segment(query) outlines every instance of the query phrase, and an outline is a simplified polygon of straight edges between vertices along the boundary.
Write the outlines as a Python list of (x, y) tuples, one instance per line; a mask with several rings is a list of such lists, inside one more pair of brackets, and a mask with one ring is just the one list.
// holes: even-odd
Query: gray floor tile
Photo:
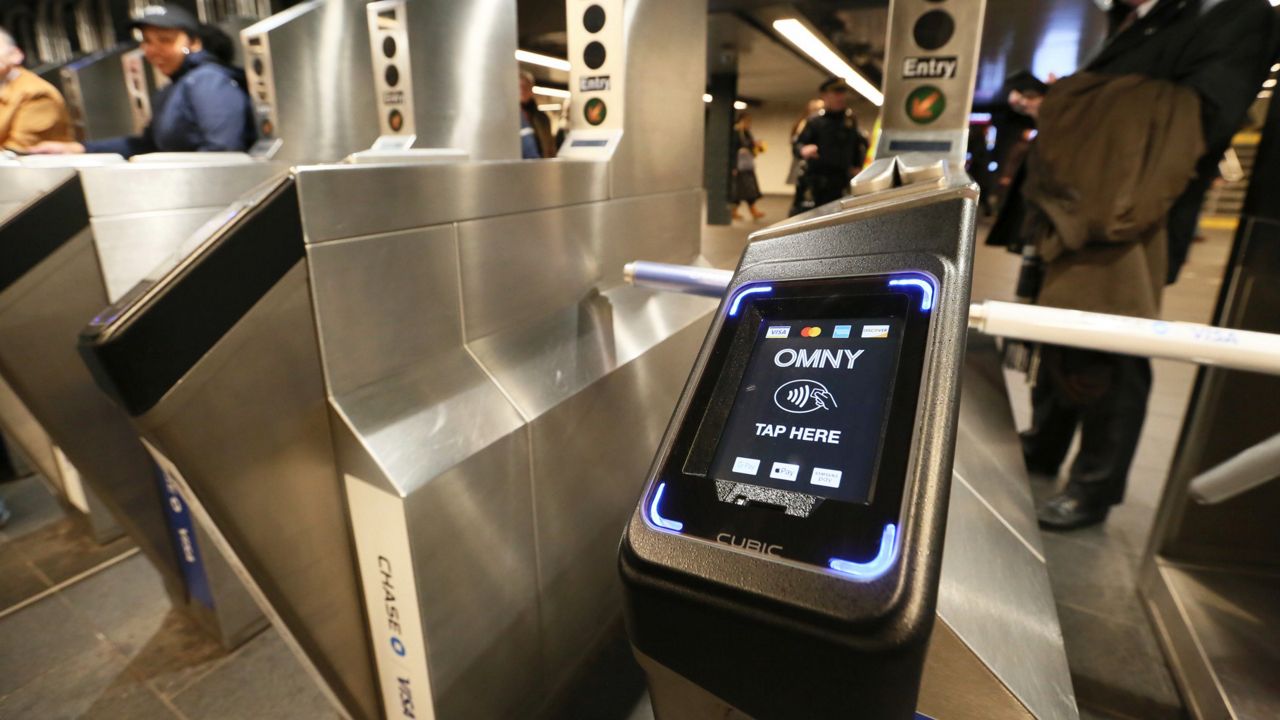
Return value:
[(126, 552), (135, 545), (126, 536), (101, 546), (93, 539), (86, 518), (63, 517), (8, 543), (14, 550), (27, 559), (36, 570), (55, 585), (76, 576)]
[(170, 608), (171, 603), (158, 573), (140, 553), (99, 572), (61, 592), (63, 599), (85, 618), (127, 657), (131, 657), (159, 631)]
[(51, 585), (34, 571), (26, 559), (10, 549), (6, 543), (0, 545), (0, 583), (0, 610), (9, 608), (47, 589)]
[(91, 718), (95, 720), (162, 720), (176, 717), (144, 683), (127, 671), (125, 660), (106, 643), (100, 641), (90, 650), (69, 659), (0, 701), (0, 720), (38, 719), (43, 720), (70, 720), (80, 718)]
[(1149, 625), (1137, 625), (1116, 621), (1060, 604), (1058, 611), (1077, 700), (1082, 707), (1102, 709), (1145, 720), (1184, 720), (1182, 704)]
[(14, 614), (0, 620), (0, 697), (7, 695), (69, 659), (94, 650), (102, 644), (92, 628), (77, 616), (60, 598), (53, 596), (42, 600)]
[(1054, 536), (1066, 541), (1088, 544), (1101, 551), (1123, 554), (1130, 563), (1131, 567), (1136, 568), (1146, 547), (1154, 518), (1155, 507), (1129, 502), (1113, 507), (1106, 521), (1102, 524), (1065, 533), (1059, 533)]
[(257, 720), (264, 717), (279, 720), (319, 720), (338, 716), (295, 660), (276, 632), (268, 630), (249, 642), (224, 663), (176, 696), (173, 702), (189, 720)]
[(1146, 627), (1147, 622), (1136, 592), (1135, 564), (1128, 555), (1111, 548), (1069, 539), (1066, 533), (1045, 532), (1042, 537), (1049, 575), (1055, 597), (1059, 602), (1118, 621)]
[(147, 681), (162, 697), (171, 698), (214, 669), (228, 658), (229, 653), (203, 629), (181, 611), (174, 609), (165, 614), (161, 626), (144, 644), (133, 651), (130, 657), (130, 670)]
[(0, 539), (10, 540), (19, 538), (65, 516), (65, 511), (39, 476), (33, 475), (24, 479), (0, 485), (0, 496), (9, 508), (12, 514), (10, 521), (0, 533)]

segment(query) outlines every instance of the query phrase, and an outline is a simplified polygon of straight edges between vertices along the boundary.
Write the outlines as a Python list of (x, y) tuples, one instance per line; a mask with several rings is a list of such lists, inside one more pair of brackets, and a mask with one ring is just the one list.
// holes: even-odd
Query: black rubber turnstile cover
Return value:
[(60, 185), (46, 193), (21, 212), (16, 213), (7, 221), (0, 224), (0, 292), (4, 291), (82, 231), (89, 225), (89, 215), (78, 173), (74, 174)]
[(287, 177), (263, 199), (163, 277), (135, 289), (93, 321), (80, 335), (79, 349), (99, 385), (135, 418), (147, 412), (305, 255), (295, 182)]

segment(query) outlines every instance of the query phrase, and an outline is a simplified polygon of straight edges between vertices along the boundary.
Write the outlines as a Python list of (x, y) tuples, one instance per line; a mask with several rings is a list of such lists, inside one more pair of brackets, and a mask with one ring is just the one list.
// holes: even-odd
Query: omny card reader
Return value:
[(648, 678), (655, 714), (659, 718), (913, 718), (935, 610), (951, 474), (968, 308), (977, 191), (966, 176), (937, 163), (933, 173), (892, 158), (873, 191), (829, 205), (753, 235), (705, 341), (621, 543), (620, 560), (632, 646)]

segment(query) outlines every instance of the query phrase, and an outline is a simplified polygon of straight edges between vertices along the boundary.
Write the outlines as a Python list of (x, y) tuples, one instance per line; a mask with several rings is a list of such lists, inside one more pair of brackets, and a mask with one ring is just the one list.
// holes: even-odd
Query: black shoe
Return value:
[(1052, 497), (1037, 512), (1040, 527), (1047, 530), (1066, 531), (1095, 525), (1105, 521), (1109, 513), (1109, 506), (1099, 505), (1080, 498), (1068, 491)]

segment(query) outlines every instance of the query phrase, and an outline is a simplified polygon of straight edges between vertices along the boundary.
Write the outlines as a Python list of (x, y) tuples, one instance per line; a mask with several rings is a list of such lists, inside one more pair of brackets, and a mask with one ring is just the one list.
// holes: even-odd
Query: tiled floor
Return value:
[(0, 486), (0, 494), (13, 510), (13, 519), (0, 535), (0, 720), (93, 718), (106, 720), (183, 719), (333, 718), (332, 710), (272, 629), (259, 635), (231, 654), (227, 652), (172, 606), (158, 574), (126, 539), (98, 547), (89, 537), (85, 523), (65, 513), (37, 477)]
[[(14, 520), (0, 534), (0, 720), (73, 718), (144, 719), (326, 718), (336, 716), (273, 631), (269, 629), (234, 652), (225, 652), (171, 606), (159, 577), (125, 540), (97, 547), (81, 523), (68, 517), (36, 478), (0, 486), (0, 494), (14, 510)], [(1134, 573), (1164, 484), (1194, 372), (1192, 367), (1156, 361), (1154, 393), (1127, 500), (1101, 527), (1045, 537), (1045, 548), (1083, 718), (1178, 718), (1184, 713), (1133, 589)], [(1167, 318), (1203, 321), (1208, 318), (1229, 247), (1230, 235), (1219, 232), (1195, 247), (1184, 279), (1166, 294)], [(788, 199), (767, 196), (760, 205), (769, 214), (762, 222), (740, 221), (731, 226), (705, 228), (704, 253), (716, 266), (733, 267), (749, 232), (783, 218)], [(981, 246), (976, 258), (974, 299), (1008, 299), (1017, 270), (1017, 257)], [(1026, 389), (1019, 376), (1011, 376), (1010, 389), (1020, 421), (1026, 421)], [(1051, 480), (1033, 480), (1033, 489), (1040, 498), (1051, 492)], [(640, 702), (629, 720), (652, 718), (647, 702)]]

